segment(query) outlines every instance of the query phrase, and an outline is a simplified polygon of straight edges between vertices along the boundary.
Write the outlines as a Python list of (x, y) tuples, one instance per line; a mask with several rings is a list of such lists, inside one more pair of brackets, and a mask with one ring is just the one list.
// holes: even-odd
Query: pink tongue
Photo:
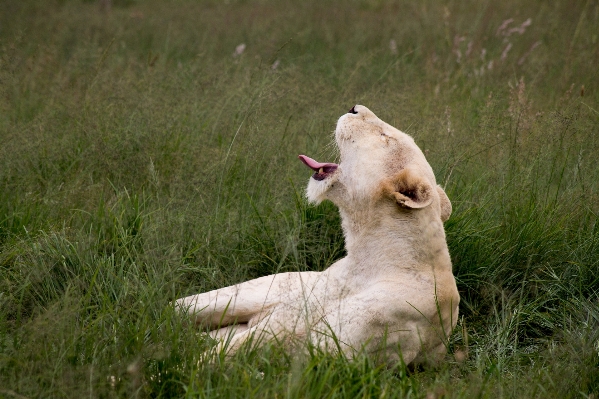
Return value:
[(318, 172), (320, 168), (325, 168), (332, 167), (336, 168), (338, 165), (334, 163), (321, 163), (307, 156), (303, 155), (299, 155), (298, 158), (306, 165), (315, 171)]

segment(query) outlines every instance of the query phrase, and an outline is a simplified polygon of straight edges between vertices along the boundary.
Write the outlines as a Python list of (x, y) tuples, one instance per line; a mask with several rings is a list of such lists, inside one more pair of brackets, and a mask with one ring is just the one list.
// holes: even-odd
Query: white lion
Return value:
[(358, 351), (374, 353), (384, 362), (391, 365), (401, 360), (406, 363), (436, 363), (445, 356), (448, 337), (457, 322), (459, 298), (445, 237), (443, 223), (451, 214), (451, 203), (442, 188), (436, 184), (434, 174), (424, 155), (411, 137), (382, 121), (366, 107), (357, 105), (338, 120), (335, 136), (340, 152), (341, 164), (319, 162), (300, 154), (300, 159), (314, 171), (307, 188), (307, 197), (313, 204), (328, 199), (339, 207), (348, 255), (322, 272), (296, 272), (276, 274), (177, 300), (177, 309), (188, 314), (194, 322), (208, 328), (229, 355), (250, 339), (260, 343), (276, 340), (286, 342), (305, 338), (326, 351), (351, 355)]

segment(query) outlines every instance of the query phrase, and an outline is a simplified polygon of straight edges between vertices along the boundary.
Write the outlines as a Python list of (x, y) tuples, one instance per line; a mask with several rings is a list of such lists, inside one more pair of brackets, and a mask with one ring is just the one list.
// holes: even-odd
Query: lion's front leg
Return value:
[(216, 353), (220, 353), (224, 351), (227, 357), (233, 356), (246, 343), (251, 342), (253, 347), (260, 347), (273, 338), (276, 337), (278, 331), (273, 330), (269, 325), (268, 320), (264, 320), (250, 328), (246, 328), (242, 331), (232, 334), (230, 333), (220, 337), (220, 341), (216, 349)]
[(228, 338), (246, 331), (249, 327), (247, 323), (240, 323), (238, 324), (231, 325), (210, 331), (209, 334), (210, 337), (216, 340), (227, 340)]
[(299, 339), (305, 339), (307, 335), (307, 328), (309, 328), (304, 315), (300, 312), (291, 314), (287, 311), (283, 304), (283, 308), (277, 308), (272, 312), (267, 315), (265, 315), (254, 323), (255, 320), (251, 320), (249, 324), (244, 324), (242, 328), (235, 331), (225, 331), (225, 329), (221, 329), (225, 334), (220, 337), (220, 341), (216, 349), (216, 353), (225, 353), (227, 357), (234, 356), (244, 344), (254, 349), (259, 348), (269, 343), (278, 343), (286, 346), (291, 345)]
[(212, 330), (228, 326), (232, 324), (246, 323), (252, 318), (279, 303), (292, 292), (313, 285), (320, 272), (295, 272), (278, 274), (263, 277), (235, 285), (207, 292), (178, 299), (175, 305), (178, 311), (187, 313), (196, 324), (202, 324)]

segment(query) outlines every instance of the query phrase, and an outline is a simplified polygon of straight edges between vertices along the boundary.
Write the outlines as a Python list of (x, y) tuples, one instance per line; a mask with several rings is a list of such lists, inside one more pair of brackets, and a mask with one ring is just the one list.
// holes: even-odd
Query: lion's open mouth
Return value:
[(332, 163), (321, 163), (311, 158), (304, 155), (299, 155), (298, 157), (301, 161), (315, 172), (312, 176), (313, 179), (320, 181), (325, 179), (334, 173), (338, 167), (338, 164)]

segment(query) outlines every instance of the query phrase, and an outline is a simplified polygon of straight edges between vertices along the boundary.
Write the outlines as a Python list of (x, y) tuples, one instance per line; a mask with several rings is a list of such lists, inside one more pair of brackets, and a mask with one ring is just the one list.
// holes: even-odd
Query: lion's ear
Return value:
[(423, 208), (431, 204), (433, 200), (432, 192), (433, 188), (427, 180), (420, 176), (415, 171), (408, 169), (404, 169), (391, 178), (385, 185), (384, 191), (386, 195), (390, 196), (395, 199), (396, 203), (404, 208), (415, 209)]
[(440, 200), (441, 216), (442, 221), (444, 222), (448, 220), (452, 212), (452, 205), (450, 201), (445, 192), (441, 186), (437, 185), (437, 191), (439, 195)]

